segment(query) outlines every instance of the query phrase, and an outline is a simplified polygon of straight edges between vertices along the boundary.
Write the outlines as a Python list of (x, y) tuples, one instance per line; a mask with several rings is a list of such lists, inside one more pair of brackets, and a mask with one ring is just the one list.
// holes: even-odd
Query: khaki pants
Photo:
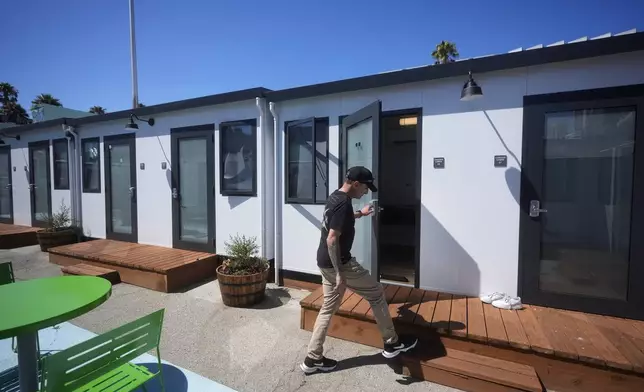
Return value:
[(339, 292), (335, 290), (336, 274), (334, 268), (321, 268), (324, 301), (316, 320), (308, 350), (308, 356), (315, 360), (320, 360), (323, 355), (323, 346), (331, 318), (340, 307), (346, 287), (361, 296), (370, 303), (373, 314), (385, 343), (395, 343), (398, 339), (383, 292), (381, 284), (364, 268), (353, 258), (348, 263), (339, 265), (345, 278), (346, 286), (341, 288)]

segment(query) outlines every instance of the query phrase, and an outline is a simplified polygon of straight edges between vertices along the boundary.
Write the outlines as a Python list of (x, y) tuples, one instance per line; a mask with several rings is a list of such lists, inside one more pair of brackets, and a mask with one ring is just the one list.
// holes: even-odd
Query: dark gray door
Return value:
[(214, 124), (200, 126), (172, 129), (171, 134), (173, 229), (173, 247), (181, 249), (209, 252), (215, 252), (215, 213), (214, 190)]
[(521, 294), (525, 303), (624, 317), (644, 319), (644, 250), (641, 239), (644, 232), (644, 204), (633, 200), (644, 200), (644, 128), (644, 86), (576, 92), (546, 96), (527, 97), (524, 110), (523, 173), (521, 199)]
[(110, 239), (137, 243), (138, 239), (137, 198), (136, 163), (136, 144), (135, 133), (121, 135), (109, 136), (104, 137), (104, 150), (106, 219), (106, 237)]
[(28, 175), (29, 179), (30, 198), (31, 206), (31, 216), (32, 226), (37, 227), (47, 227), (52, 213), (50, 161), (50, 143), (48, 139), (44, 141), (34, 142), (28, 144), (29, 156), (29, 171)]
[[(344, 144), (342, 161), (343, 165), (342, 177), (346, 174), (347, 169), (354, 166), (363, 166), (371, 170), (375, 178), (375, 183), (378, 187), (379, 170), (378, 166), (380, 131), (381, 101), (377, 101), (342, 119), (341, 130)], [(351, 252), (358, 263), (378, 277), (378, 223), (379, 211), (377, 194), (369, 192), (359, 200), (353, 200), (354, 210), (358, 210), (368, 203), (373, 203), (376, 212), (373, 215), (356, 220), (356, 231), (354, 243)]]
[(0, 222), (2, 223), (13, 224), (13, 208), (12, 185), (11, 146), (7, 145), (3, 146), (0, 146)]

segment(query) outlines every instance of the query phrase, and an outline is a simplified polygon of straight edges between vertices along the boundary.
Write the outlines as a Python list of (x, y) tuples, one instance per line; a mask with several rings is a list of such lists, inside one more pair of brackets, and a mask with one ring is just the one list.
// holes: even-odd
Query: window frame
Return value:
[[(222, 122), (219, 125), (219, 191), (222, 196), (240, 196), (257, 197), (257, 185), (258, 163), (259, 165), (257, 142), (258, 144), (257, 129), (257, 118), (248, 119)], [(225, 142), (224, 127), (229, 127), (235, 125), (250, 125), (252, 128), (252, 137), (255, 141), (252, 145), (252, 153), (254, 157), (254, 163), (252, 166), (252, 188), (249, 190), (228, 190), (224, 188), (224, 174), (225, 168), (224, 164), (225, 156), (224, 150)]]
[[(95, 193), (99, 194), (102, 192), (101, 169), (101, 148), (100, 144), (101, 142), (100, 137), (81, 138), (81, 171), (80, 171), (82, 186), (82, 193)], [(85, 147), (87, 143), (97, 143), (97, 149), (98, 157), (97, 155), (98, 169), (98, 184), (96, 189), (88, 189), (87, 185), (84, 180), (84, 170), (86, 162)]]
[[(55, 190), (70, 190), (70, 154), (68, 142), (66, 138), (60, 138), (52, 140), (52, 152), (53, 168), (52, 166), (53, 174), (53, 186)], [(56, 175), (57, 156), (57, 145), (61, 145), (62, 144), (67, 152), (66, 170), (67, 176), (67, 186), (61, 186)]]
[[(310, 117), (302, 119), (287, 121), (284, 122), (284, 187), (284, 198), (285, 204), (314, 205), (322, 205), (326, 204), (330, 189), (329, 174), (329, 164), (330, 124), (329, 117)], [(316, 175), (315, 154), (314, 157), (314, 163), (312, 166), (312, 185), (313, 189), (311, 198), (302, 198), (290, 197), (289, 192), (290, 181), (289, 170), (289, 157), (290, 145), (288, 131), (290, 127), (299, 124), (308, 122), (313, 120), (313, 133), (312, 137), (314, 152), (317, 152), (316, 144), (318, 128), (319, 123), (326, 123), (327, 138), (325, 155), (326, 165), (326, 186), (327, 190), (324, 200), (317, 200), (316, 181), (315, 182)]]

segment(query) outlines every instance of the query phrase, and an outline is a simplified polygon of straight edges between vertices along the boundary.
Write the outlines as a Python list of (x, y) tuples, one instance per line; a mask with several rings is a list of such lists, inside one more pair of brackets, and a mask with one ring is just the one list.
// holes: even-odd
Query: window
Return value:
[(312, 204), (324, 204), (328, 196), (328, 145), (329, 123), (328, 118), (312, 118), (300, 121), (294, 121), (286, 123), (286, 203)]
[(54, 189), (63, 190), (69, 190), (69, 164), (68, 143), (66, 139), (58, 139), (53, 141), (54, 179)]
[(255, 119), (222, 123), (219, 128), (220, 136), (220, 194), (227, 196), (257, 196), (256, 186), (257, 182), (256, 176), (257, 172), (257, 128)]
[(81, 140), (82, 150), (82, 187), (84, 193), (101, 193), (100, 168), (100, 138), (89, 138)]

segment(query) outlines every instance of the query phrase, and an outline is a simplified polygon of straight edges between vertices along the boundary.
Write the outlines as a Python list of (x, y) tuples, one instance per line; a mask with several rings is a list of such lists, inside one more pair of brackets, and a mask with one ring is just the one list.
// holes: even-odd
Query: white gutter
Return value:
[(266, 187), (266, 170), (265, 147), (266, 117), (264, 98), (256, 97), (256, 103), (259, 113), (259, 148), (261, 160), (257, 162), (260, 168), (259, 194), (260, 196), (260, 215), (261, 241), (260, 254), (262, 257), (266, 257), (266, 246), (267, 242), (265, 225), (266, 203), (265, 191)]
[(78, 134), (72, 126), (63, 125), (63, 129), (65, 132), (65, 136), (68, 140), (68, 147), (71, 143), (71, 138), (74, 139), (73, 157), (69, 158), (72, 170), (72, 178), (70, 184), (70, 189), (72, 208), (73, 223), (81, 228), (82, 228), (82, 200), (81, 177), (81, 163), (80, 159), (81, 155), (80, 146), (80, 138)]
[(275, 102), (269, 102), (269, 108), (273, 118), (274, 144), (274, 200), (274, 228), (275, 280), (275, 284), (279, 285), (280, 281), (279, 276), (282, 265), (282, 217), (281, 210), (282, 210), (281, 187), (282, 171), (278, 169), (282, 166), (281, 152), (282, 144), (281, 133), (279, 125), (279, 119), (276, 110)]

